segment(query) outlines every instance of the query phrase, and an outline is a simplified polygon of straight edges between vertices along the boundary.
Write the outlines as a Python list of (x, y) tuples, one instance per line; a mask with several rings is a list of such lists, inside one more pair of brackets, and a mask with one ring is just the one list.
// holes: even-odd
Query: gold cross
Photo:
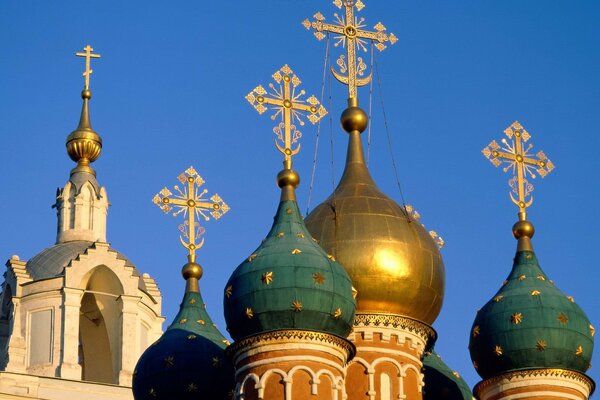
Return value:
[(198, 243), (195, 241), (205, 233), (205, 229), (198, 224), (195, 219), (202, 217), (206, 221), (210, 220), (209, 215), (216, 220), (229, 211), (229, 206), (222, 200), (218, 194), (214, 194), (209, 200), (203, 196), (209, 191), (205, 189), (200, 192), (199, 189), (205, 182), (192, 166), (183, 173), (178, 176), (178, 180), (184, 185), (182, 189), (177, 185), (173, 186), (178, 194), (173, 194), (170, 190), (165, 187), (159, 193), (155, 195), (152, 201), (166, 213), (171, 212), (175, 206), (178, 209), (173, 213), (173, 217), (183, 213), (187, 219), (183, 224), (179, 225), (179, 229), (183, 236), (179, 238), (183, 246), (189, 250), (190, 263), (195, 261), (195, 253), (204, 243), (204, 238)]
[(314, 95), (305, 100), (300, 99), (307, 93), (303, 90), (295, 92), (301, 82), (297, 75), (290, 68), (287, 64), (271, 75), (278, 85), (277, 88), (273, 83), (269, 84), (271, 98), (266, 96), (267, 92), (260, 84), (245, 97), (261, 115), (269, 108), (275, 111), (271, 117), (274, 121), (279, 115), (283, 121), (272, 129), (276, 136), (275, 144), (278, 150), (284, 154), (286, 165), (291, 165), (291, 157), (299, 152), (300, 144), (295, 148), (291, 148), (302, 136), (301, 132), (296, 129), (295, 121), (301, 126), (304, 126), (304, 117), (314, 124), (327, 114), (327, 110), (322, 106)]
[(335, 46), (340, 44), (347, 49), (347, 63), (344, 55), (339, 56), (337, 62), (340, 72), (337, 72), (332, 66), (331, 71), (338, 81), (348, 86), (349, 98), (357, 98), (357, 87), (364, 86), (370, 82), (372, 74), (362, 78), (366, 69), (366, 65), (361, 57), (356, 58), (356, 49), (367, 51), (367, 40), (371, 40), (379, 51), (383, 51), (386, 47), (385, 43), (395, 44), (398, 39), (393, 33), (385, 33), (386, 28), (379, 21), (374, 27), (376, 31), (369, 31), (361, 29), (365, 26), (363, 18), (358, 19), (354, 14), (354, 7), (360, 12), (365, 6), (361, 0), (334, 0), (333, 4), (340, 8), (345, 7), (345, 16), (340, 16), (336, 13), (334, 14), (337, 24), (324, 23), (325, 17), (319, 12), (314, 15), (315, 21), (303, 20), (303, 26), (310, 31), (311, 27), (315, 30), (314, 34), (319, 41), (326, 37), (325, 32), (337, 34)]
[[(534, 155), (529, 153), (534, 145), (530, 144), (524, 149), (524, 144), (529, 140), (531, 136), (521, 125), (518, 121), (516, 121), (506, 129), (504, 131), (509, 140), (503, 138), (500, 145), (494, 140), (481, 151), (490, 161), (493, 165), (497, 167), (503, 164), (508, 164), (502, 169), (506, 172), (512, 170), (514, 176), (509, 181), (509, 185), (512, 189), (510, 196), (513, 203), (519, 207), (519, 213), (525, 218), (525, 210), (532, 204), (533, 200), (531, 193), (533, 190), (533, 186), (527, 179), (528, 175), (535, 180), (536, 172), (543, 178), (555, 168), (554, 164), (547, 158), (543, 151), (540, 151)], [(513, 192), (517, 197), (513, 196)]]
[(81, 75), (85, 77), (85, 90), (89, 90), (90, 80), (90, 76), (93, 71), (91, 68), (91, 58), (99, 58), (102, 56), (99, 54), (92, 54), (93, 49), (89, 44), (84, 47), (85, 53), (75, 53), (76, 56), (82, 57), (86, 57), (86, 71)]

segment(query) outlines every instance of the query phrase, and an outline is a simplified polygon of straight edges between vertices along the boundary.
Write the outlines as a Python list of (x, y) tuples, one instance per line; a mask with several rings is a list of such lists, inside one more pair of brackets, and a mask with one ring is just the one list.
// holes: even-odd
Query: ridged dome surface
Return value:
[(449, 367), (435, 351), (427, 353), (423, 360), (423, 365), (424, 381), (425, 385), (423, 391), (423, 400), (473, 400), (473, 396), (469, 387), (460, 374)]
[(346, 338), (351, 329), (355, 311), (352, 283), (342, 266), (320, 248), (311, 237), (303, 222), (297, 203), (293, 200), (281, 200), (272, 227), (266, 238), (253, 254), (234, 271), (225, 288), (224, 309), (228, 330), (234, 340), (272, 331), (290, 329), (306, 330), (327, 333)]
[(205, 305), (200, 294), (196, 292), (187, 292), (180, 307), (180, 311), (165, 333), (143, 353), (136, 366), (133, 382), (133, 393), (136, 400), (206, 399), (229, 400), (234, 386), (234, 370), (224, 351), (228, 342), (218, 330), (205, 309)]
[(533, 251), (517, 251), (512, 270), (505, 283), (492, 299), (478, 312), (470, 334), (470, 355), (480, 376), (485, 379), (516, 370), (550, 368), (571, 370), (583, 373), (589, 368), (592, 354), (594, 329), (584, 312), (574, 301), (559, 290), (540, 268), (536, 255)]
[(406, 216), (401, 207), (379, 190), (370, 175), (365, 163), (359, 133), (354, 131), (350, 136), (346, 166), (339, 185), (328, 199), (313, 210), (306, 218), (306, 226), (324, 250), (335, 256), (348, 272), (357, 291), (357, 313), (378, 313), (402, 315), (431, 325), (439, 313), (443, 302), (445, 279), (444, 265), (437, 245), (422, 225)]

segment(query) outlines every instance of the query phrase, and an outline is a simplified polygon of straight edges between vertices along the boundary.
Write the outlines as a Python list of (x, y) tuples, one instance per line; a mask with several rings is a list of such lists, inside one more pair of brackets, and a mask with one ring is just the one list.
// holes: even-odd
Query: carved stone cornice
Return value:
[(356, 353), (356, 349), (353, 343), (346, 339), (333, 335), (319, 332), (298, 330), (279, 330), (264, 333), (246, 338), (232, 344), (226, 349), (226, 353), (232, 360), (238, 352), (262, 344), (274, 344), (278, 342), (288, 342), (290, 341), (322, 344), (339, 347), (348, 355), (348, 360), (352, 359)]
[(360, 314), (356, 313), (354, 321), (354, 328), (367, 327), (380, 327), (391, 328), (410, 332), (422, 338), (427, 345), (426, 351), (430, 350), (437, 339), (437, 332), (429, 325), (419, 321), (403, 316), (392, 314)]
[(522, 370), (509, 372), (480, 382), (474, 387), (473, 394), (479, 399), (484, 390), (495, 384), (497, 384), (503, 381), (515, 381), (530, 378), (559, 378), (573, 381), (583, 384), (588, 390), (590, 395), (595, 391), (595, 382), (585, 374), (575, 371), (560, 369), (529, 369), (527, 370)]

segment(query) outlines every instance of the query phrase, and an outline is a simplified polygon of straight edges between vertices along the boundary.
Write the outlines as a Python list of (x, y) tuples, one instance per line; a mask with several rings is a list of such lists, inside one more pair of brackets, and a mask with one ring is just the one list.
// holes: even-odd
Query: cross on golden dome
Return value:
[(307, 93), (303, 90), (296, 91), (301, 82), (298, 77), (287, 64), (271, 75), (279, 87), (269, 82), (270, 94), (260, 84), (245, 97), (261, 115), (270, 108), (275, 111), (271, 117), (273, 121), (280, 115), (282, 121), (273, 130), (276, 136), (275, 144), (278, 150), (284, 154), (286, 163), (291, 163), (291, 157), (299, 152), (300, 144), (292, 148), (302, 136), (301, 132), (296, 128), (296, 121), (300, 126), (304, 126), (304, 117), (314, 124), (327, 114), (327, 110), (322, 106), (314, 95), (305, 100), (300, 99)]
[(165, 187), (157, 194), (154, 197), (152, 201), (166, 213), (170, 213), (176, 207), (173, 217), (183, 213), (187, 220), (182, 224), (178, 226), (183, 235), (179, 237), (182, 244), (189, 252), (190, 263), (195, 261), (195, 252), (205, 243), (203, 238), (198, 244), (197, 241), (204, 233), (205, 229), (196, 222), (196, 218), (202, 218), (206, 221), (210, 220), (210, 215), (216, 220), (229, 211), (229, 206), (222, 200), (218, 194), (215, 194), (209, 198), (204, 197), (208, 192), (207, 188), (200, 192), (200, 188), (205, 182), (192, 166), (183, 173), (178, 176), (178, 180), (184, 185), (181, 189), (178, 185), (173, 186), (177, 193), (173, 194), (170, 190)]
[(85, 70), (82, 75), (85, 77), (85, 85), (84, 89), (89, 91), (90, 81), (90, 76), (93, 71), (91, 68), (91, 58), (99, 58), (102, 56), (99, 54), (93, 54), (94, 49), (88, 44), (84, 47), (85, 53), (79, 52), (74, 55), (81, 57), (85, 57), (86, 60), (85, 65)]
[(304, 20), (303, 25), (307, 30), (314, 29), (314, 34), (319, 41), (326, 37), (324, 32), (336, 34), (335, 46), (341, 45), (347, 49), (347, 62), (345, 56), (341, 54), (336, 63), (339, 68), (340, 73), (332, 67), (331, 71), (338, 81), (348, 86), (349, 98), (357, 98), (357, 87), (364, 86), (371, 81), (372, 73), (363, 78), (366, 66), (361, 57), (356, 57), (357, 48), (366, 52), (367, 40), (371, 40), (379, 51), (383, 51), (387, 47), (385, 43), (395, 44), (398, 39), (393, 33), (387, 34), (385, 26), (379, 22), (374, 26), (375, 31), (364, 30), (364, 18), (357, 18), (354, 13), (354, 7), (360, 12), (365, 6), (361, 0), (334, 0), (333, 4), (345, 10), (345, 16), (340, 16), (334, 12), (336, 24), (326, 23), (323, 15), (319, 11), (314, 15), (315, 21)]
[(509, 184), (512, 189), (510, 196), (513, 203), (519, 207), (519, 213), (524, 221), (526, 214), (526, 209), (532, 204), (533, 200), (531, 193), (533, 190), (533, 186), (527, 179), (527, 177), (536, 178), (536, 172), (543, 178), (547, 175), (555, 168), (553, 164), (541, 150), (535, 154), (529, 154), (534, 145), (530, 144), (526, 147), (524, 145), (531, 137), (518, 121), (516, 121), (503, 131), (509, 139), (503, 138), (500, 145), (494, 140), (481, 151), (490, 161), (496, 168), (505, 163), (504, 172), (511, 170), (514, 176), (509, 180)]

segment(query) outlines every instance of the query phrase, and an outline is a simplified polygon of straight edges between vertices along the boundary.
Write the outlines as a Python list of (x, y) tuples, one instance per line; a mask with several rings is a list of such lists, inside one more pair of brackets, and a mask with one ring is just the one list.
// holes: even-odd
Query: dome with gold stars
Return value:
[[(180, 399), (194, 399), (203, 398), (219, 400), (230, 399), (234, 384), (233, 380), (234, 372), (233, 367), (225, 354), (225, 349), (229, 343), (219, 331), (205, 309), (206, 306), (198, 289), (197, 277), (187, 276), (188, 285), (178, 313), (162, 337), (148, 348), (140, 358), (134, 371), (133, 392), (135, 400)], [(189, 275), (202, 270), (198, 268), (188, 268), (199, 264), (191, 263), (184, 266), (184, 274)], [(190, 280), (197, 280), (190, 285)]]
[(368, 118), (362, 109), (352, 105), (342, 116), (342, 125), (350, 135), (345, 170), (338, 186), (328, 199), (314, 209), (306, 218), (306, 225), (313, 236), (325, 250), (337, 258), (349, 274), (357, 291), (357, 313), (375, 314), (380, 313), (402, 315), (431, 325), (441, 310), (444, 294), (445, 272), (438, 246), (425, 228), (402, 207), (381, 192), (371, 177), (364, 159), (360, 133), (366, 129)]
[(503, 373), (526, 369), (557, 368), (585, 373), (590, 366), (594, 343), (593, 338), (595, 331), (584, 311), (577, 305), (572, 297), (567, 296), (558, 289), (541, 268), (529, 240), (533, 234), (533, 225), (527, 221), (520, 221), (514, 228), (515, 235), (520, 241), (512, 269), (506, 281), (495, 295), (477, 314), (471, 330), (469, 349), (473, 363), (481, 377), (486, 379)]
[(279, 205), (272, 228), (264, 241), (233, 273), (226, 286), (224, 300), (224, 309), (227, 328), (233, 339), (237, 341), (243, 338), (271, 331), (286, 329), (308, 330), (332, 334), (344, 338), (350, 333), (355, 311), (352, 283), (341, 265), (337, 263), (333, 257), (328, 255), (314, 242), (304, 224), (296, 200), (282, 200)]

